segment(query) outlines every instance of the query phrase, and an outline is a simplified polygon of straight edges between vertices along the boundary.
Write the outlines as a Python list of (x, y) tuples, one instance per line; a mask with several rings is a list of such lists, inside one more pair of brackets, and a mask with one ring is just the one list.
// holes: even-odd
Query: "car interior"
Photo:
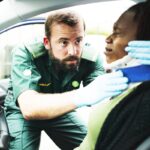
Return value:
[[(77, 1), (71, 0), (63, 0), (57, 1), (53, 0), (49, 1), (48, 0), (38, 1), (30, 0), (31, 1), (21, 0), (10, 0), (6, 1), (2, 0), (0, 3), (0, 13), (4, 15), (0, 19), (0, 39), (1, 43), (4, 43), (0, 46), (1, 50), (0, 63), (1, 64), (0, 79), (4, 79), (8, 78), (10, 74), (11, 62), (11, 50), (20, 42), (22, 42), (28, 40), (28, 41), (34, 38), (41, 37), (43, 36), (44, 30), (43, 26), (45, 21), (45, 17), (39, 15), (45, 13), (59, 9), (67, 8), (80, 5), (85, 5), (87, 4), (109, 2), (114, 1), (112, 0), (92, 0), (94, 1), (88, 0), (79, 0), (81, 1), (75, 0)], [(99, 37), (103, 39), (101, 40), (98, 36), (93, 39), (94, 43), (96, 43), (97, 46), (99, 41), (104, 41), (104, 37)], [(23, 33), (16, 33), (21, 31), (18, 30), (23, 30), (24, 32), (28, 32), (33, 31), (33, 34), (27, 35), (19, 35)], [(25, 25), (29, 25), (31, 24), (35, 24), (39, 26), (35, 28), (34, 26), (30, 27)], [(136, 3), (143, 1), (141, 0), (130, 0)], [(10, 38), (9, 38), (10, 34), (16, 34), (17, 35)], [(16, 36), (23, 36), (20, 39)], [(100, 43), (99, 45), (101, 45), (104, 43)], [(0, 81), (1, 82), (3, 83), (5, 81)], [(37, 17), (33, 18), (35, 17), (33, 16), (39, 16)], [(10, 31), (10, 33), (5, 32)], [(88, 39), (91, 40), (91, 38)], [(19, 28), (16, 27), (21, 27)], [(6, 82), (8, 81), (7, 79)]]
[[(120, 0), (56, 0), (40, 0), (42, 1), (37, 0), (35, 3), (35, 0), (1, 0), (0, 3), (0, 15), (1, 13), (0, 22), (0, 43), (4, 43), (0, 47), (1, 48), (0, 53), (0, 101), (0, 105), (3, 106), (4, 101), (7, 91), (9, 81), (11, 65), (11, 50), (19, 43), (17, 42), (22, 42), (25, 40), (29, 40), (33, 38), (42, 37), (44, 32), (44, 28), (43, 28), (45, 20), (45, 16), (44, 18), (41, 14), (45, 14), (51, 11), (77, 6), (81, 5), (85, 5), (95, 3), (99, 3), (115, 1), (122, 1)], [(25, 25), (35, 24), (39, 27), (34, 28), (34, 26), (30, 27), (30, 31), (31, 31), (31, 29), (34, 34), (27, 35), (29, 36), (24, 36), (21, 40), (16, 37), (15, 38), (15, 34), (19, 34), (19, 30), (23, 30), (25, 32), (29, 32), (29, 26)], [(143, 141), (136, 150), (149, 150), (150, 148), (150, 138), (149, 138)], [(95, 38), (94, 36), (94, 42), (98, 43), (99, 39), (104, 41), (103, 37), (96, 36)], [(8, 38), (8, 35), (4, 33), (11, 30), (12, 30), (10, 33), (14, 35), (13, 37), (13, 41), (12, 38)], [(136, 3), (144, 1), (145, 0), (130, 0), (135, 3)], [(91, 39), (92, 38), (87, 39), (90, 41)], [(6, 45), (5, 43), (10, 43)], [(96, 42), (96, 38), (98, 39)], [(97, 16), (95, 17), (98, 17), (98, 13)], [(17, 28), (20, 27), (20, 29)], [(126, 1), (128, 0), (123, 0)]]

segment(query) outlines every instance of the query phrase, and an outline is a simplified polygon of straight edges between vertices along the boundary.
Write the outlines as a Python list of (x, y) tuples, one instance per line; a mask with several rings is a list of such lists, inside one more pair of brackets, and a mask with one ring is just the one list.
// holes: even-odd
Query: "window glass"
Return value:
[(36, 38), (42, 38), (44, 34), (44, 24), (32, 24), (30, 25), (26, 25), (17, 27), (7, 31), (2, 34), (0, 34), (0, 42), (1, 40), (0, 48), (1, 52), (0, 59), (0, 79), (4, 78), (8, 78), (10, 74), (11, 62), (11, 52), (14, 47), (15, 46), (20, 43), (25, 42), (31, 41), (32, 40)]

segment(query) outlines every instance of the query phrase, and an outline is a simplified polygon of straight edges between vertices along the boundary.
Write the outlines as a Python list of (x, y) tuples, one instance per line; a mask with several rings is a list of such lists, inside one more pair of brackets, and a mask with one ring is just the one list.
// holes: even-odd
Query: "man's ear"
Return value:
[(51, 49), (50, 43), (49, 39), (45, 36), (43, 39), (43, 42), (46, 50), (47, 48), (47, 50)]

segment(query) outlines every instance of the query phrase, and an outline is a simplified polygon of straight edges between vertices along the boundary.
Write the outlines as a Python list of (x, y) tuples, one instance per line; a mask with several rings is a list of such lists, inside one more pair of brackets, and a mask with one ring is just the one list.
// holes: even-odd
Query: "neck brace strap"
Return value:
[(132, 67), (117, 69), (120, 70), (123, 72), (124, 76), (126, 76), (129, 80), (129, 82), (141, 82), (150, 80), (150, 65), (140, 65)]

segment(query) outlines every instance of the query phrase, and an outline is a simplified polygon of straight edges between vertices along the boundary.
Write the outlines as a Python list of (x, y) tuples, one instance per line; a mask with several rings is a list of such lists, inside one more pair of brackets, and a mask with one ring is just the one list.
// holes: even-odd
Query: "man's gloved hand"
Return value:
[(123, 92), (128, 86), (127, 81), (128, 83), (128, 79), (125, 77), (123, 77), (123, 73), (120, 71), (116, 71), (118, 72), (115, 72), (98, 76), (95, 80), (85, 87), (81, 89), (77, 90), (77, 94), (78, 98), (74, 100), (74, 103), (79, 107), (87, 105), (92, 105), (97, 103), (103, 100), (103, 99), (118, 95), (119, 94)]
[(138, 59), (141, 64), (150, 65), (150, 41), (132, 41), (130, 42), (129, 42), (127, 47), (125, 49), (131, 57)]

